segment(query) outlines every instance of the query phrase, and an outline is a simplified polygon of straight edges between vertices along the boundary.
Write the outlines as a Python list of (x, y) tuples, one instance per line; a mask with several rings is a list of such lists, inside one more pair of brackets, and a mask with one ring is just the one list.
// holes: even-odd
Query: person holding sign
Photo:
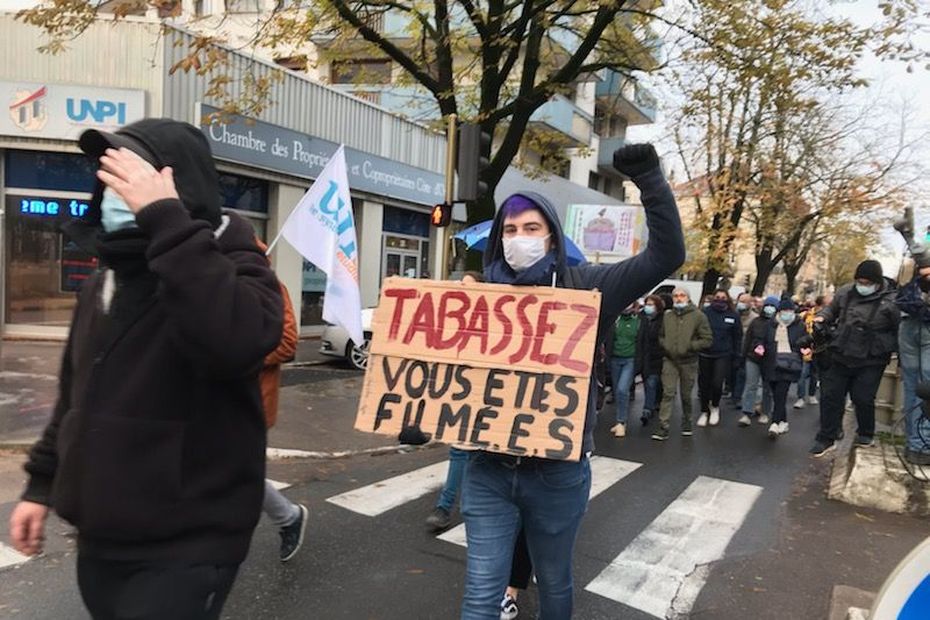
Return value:
[[(496, 620), (500, 613), (500, 595), (507, 586), (515, 540), (522, 525), (539, 588), (539, 617), (545, 620), (565, 620), (572, 616), (573, 598), (572, 557), (576, 535), (588, 501), (591, 479), (588, 456), (593, 449), (593, 433), (596, 422), (596, 389), (588, 389), (586, 401), (572, 403), (585, 414), (580, 459), (566, 460), (572, 452), (545, 451), (543, 456), (516, 456), (481, 449), (469, 454), (463, 485), (462, 512), (466, 526), (468, 555), (465, 591), (461, 616), (462, 620)], [(682, 264), (685, 258), (684, 241), (675, 199), (659, 165), (659, 159), (652, 144), (628, 145), (614, 153), (614, 166), (640, 188), (649, 232), (649, 243), (641, 254), (616, 264), (567, 266), (562, 228), (553, 205), (541, 195), (530, 192), (516, 193), (504, 201), (492, 225), (484, 258), (484, 277), (491, 283), (601, 291), (599, 335), (606, 336), (623, 309), (648, 292)], [(589, 383), (593, 359), (585, 362)]]

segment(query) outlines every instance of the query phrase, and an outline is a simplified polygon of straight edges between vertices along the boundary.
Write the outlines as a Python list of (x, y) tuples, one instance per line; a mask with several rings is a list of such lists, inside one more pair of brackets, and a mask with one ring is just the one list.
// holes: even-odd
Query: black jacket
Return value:
[(761, 363), (762, 359), (754, 353), (755, 347), (759, 344), (764, 344), (767, 338), (770, 325), (773, 319), (764, 315), (760, 315), (751, 321), (742, 340), (742, 349), (741, 354), (747, 360), (757, 364)]
[[(265, 455), (265, 426), (257, 377), (264, 357), (280, 342), (284, 311), (277, 279), (256, 244), (252, 227), (243, 218), (229, 214), (215, 233), (210, 218), (195, 219), (179, 200), (164, 200), (149, 205), (137, 214), (138, 230), (113, 233), (101, 237), (101, 261), (115, 273), (116, 290), (109, 304), (103, 291), (108, 275), (100, 272), (86, 282), (79, 295), (61, 368), (58, 400), (48, 427), (31, 451), (25, 468), (30, 476), (23, 499), (48, 504), (78, 529), (80, 553), (107, 559), (141, 561), (178, 561), (214, 564), (242, 562), (261, 510)], [(189, 201), (210, 204), (219, 188), (204, 177), (200, 185), (185, 192)], [(191, 135), (178, 136), (179, 145), (210, 158), (207, 145)]]
[(900, 321), (900, 310), (895, 304), (895, 292), (885, 283), (872, 295), (863, 297), (855, 289), (854, 285), (843, 286), (836, 294), (831, 304), (817, 314), (834, 334), (827, 349), (832, 361), (851, 367), (875, 365), (887, 365), (893, 352), (897, 351), (897, 332)]
[(708, 319), (713, 335), (713, 343), (708, 349), (701, 351), (700, 357), (717, 358), (729, 356), (734, 358), (739, 355), (742, 336), (742, 325), (740, 317), (734, 310), (717, 311), (713, 307), (702, 310)]
[(654, 314), (651, 318), (644, 315), (640, 319), (639, 330), (637, 336), (636, 350), (635, 373), (644, 376), (661, 375), (664, 356), (659, 340), (662, 328), (663, 316)]
[(800, 379), (803, 366), (803, 359), (800, 349), (811, 346), (811, 341), (803, 321), (798, 319), (786, 327), (791, 353), (777, 353), (776, 332), (779, 324), (777, 320), (766, 320), (765, 338), (760, 342), (756, 342), (753, 347), (759, 344), (763, 344), (765, 351), (762, 361), (762, 373), (765, 381), (786, 381), (795, 382)]
[[(684, 239), (677, 206), (671, 188), (658, 167), (635, 177), (633, 181), (640, 190), (645, 212), (649, 238), (646, 248), (635, 256), (613, 264), (566, 266), (564, 243), (557, 243), (558, 253), (555, 268), (557, 286), (583, 290), (597, 289), (602, 293), (598, 333), (599, 343), (608, 342), (609, 331), (624, 308), (641, 296), (646, 294), (682, 264), (685, 259)], [(485, 274), (488, 266), (504, 257), (502, 238), (505, 212), (498, 210), (488, 237), (489, 241), (484, 253)], [(547, 219), (553, 239), (563, 239), (563, 230), (555, 208), (545, 197), (533, 192), (518, 192), (538, 206)], [(583, 452), (594, 450), (593, 433), (597, 416), (597, 391), (592, 380), (585, 418)]]

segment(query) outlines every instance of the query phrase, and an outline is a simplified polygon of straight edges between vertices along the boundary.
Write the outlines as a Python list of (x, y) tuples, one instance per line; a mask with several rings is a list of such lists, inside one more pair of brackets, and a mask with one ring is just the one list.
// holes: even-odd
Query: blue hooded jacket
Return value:
[[(547, 220), (554, 243), (552, 272), (555, 276), (555, 286), (584, 290), (597, 289), (602, 293), (598, 333), (599, 341), (603, 342), (620, 313), (632, 302), (650, 291), (683, 264), (685, 257), (685, 247), (681, 224), (676, 203), (670, 187), (658, 167), (632, 179), (641, 192), (649, 236), (646, 248), (635, 256), (613, 264), (567, 266), (563, 238), (563, 229), (553, 205), (543, 196), (534, 192), (518, 192), (537, 206)], [(513, 283), (507, 278), (494, 279), (488, 274), (512, 272), (504, 259), (502, 238), (504, 211), (498, 210), (488, 237), (489, 241), (484, 254), (485, 275), (489, 282)], [(593, 435), (597, 412), (597, 389), (592, 376), (588, 397), (582, 452), (587, 453), (594, 449)]]

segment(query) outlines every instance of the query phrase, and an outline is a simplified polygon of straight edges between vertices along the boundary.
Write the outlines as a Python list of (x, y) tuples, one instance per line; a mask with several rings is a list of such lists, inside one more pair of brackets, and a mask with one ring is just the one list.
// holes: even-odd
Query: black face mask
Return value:
[(930, 293), (930, 278), (925, 277), (921, 277), (918, 281), (918, 285), (921, 291), (925, 293)]

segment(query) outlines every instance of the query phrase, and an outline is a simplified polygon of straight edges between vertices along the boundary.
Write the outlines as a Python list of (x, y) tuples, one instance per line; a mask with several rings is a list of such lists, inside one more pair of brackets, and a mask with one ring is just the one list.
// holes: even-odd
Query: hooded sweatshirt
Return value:
[(228, 565), (244, 560), (261, 509), (265, 458), (265, 424), (257, 377), (265, 356), (277, 347), (282, 335), (283, 308), (279, 285), (256, 241), (250, 224), (234, 214), (222, 215), (219, 209), (219, 186), (208, 144), (201, 133), (188, 124), (154, 118), (128, 126), (120, 132), (135, 136), (141, 154), (158, 167), (174, 165), (180, 199), (159, 200), (136, 214), (138, 228), (103, 234), (99, 228), (100, 200), (93, 203), (88, 221), (69, 227), (95, 247), (106, 270), (87, 279), (79, 295), (59, 376), (59, 396), (50, 422), (30, 453), (25, 469), (30, 476), (22, 499), (49, 505), (78, 529), (78, 546), (81, 554), (112, 560)]
[[(649, 292), (684, 262), (685, 256), (684, 240), (677, 206), (670, 188), (658, 167), (632, 179), (641, 192), (641, 199), (645, 209), (649, 238), (646, 248), (638, 255), (610, 265), (585, 265), (567, 266), (563, 238), (563, 229), (553, 205), (542, 195), (532, 192), (519, 192), (537, 206), (546, 219), (556, 246), (532, 271), (532, 281), (527, 277), (529, 270), (518, 274), (511, 269), (504, 258), (502, 238), (504, 218), (504, 212), (499, 209), (492, 225), (484, 255), (485, 275), (488, 282), (507, 283), (521, 285), (552, 285), (552, 276), (555, 275), (555, 286), (585, 290), (597, 289), (602, 293), (599, 330), (600, 342), (604, 342), (620, 313), (635, 300)], [(587, 453), (594, 449), (593, 432), (596, 423), (597, 405), (597, 388), (592, 375), (586, 412), (582, 452)]]

